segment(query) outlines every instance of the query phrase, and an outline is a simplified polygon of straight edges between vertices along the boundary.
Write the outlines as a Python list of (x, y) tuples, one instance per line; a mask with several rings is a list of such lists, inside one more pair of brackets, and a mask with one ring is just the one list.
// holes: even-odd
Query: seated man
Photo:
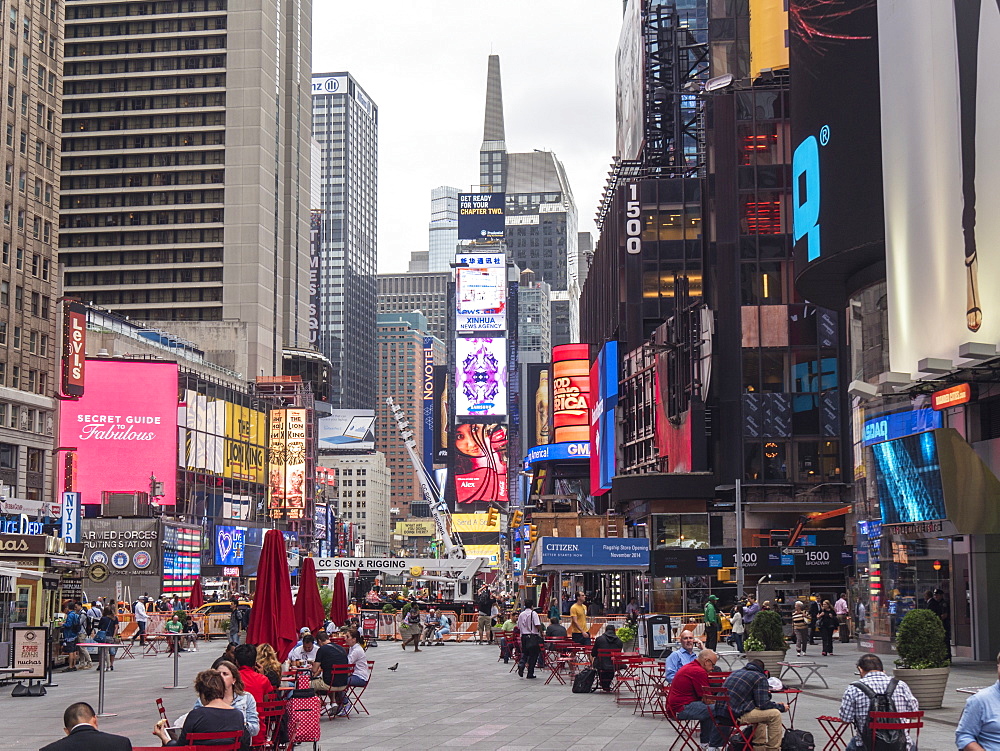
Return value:
[(316, 658), (317, 651), (314, 645), (315, 639), (311, 633), (306, 633), (302, 639), (302, 645), (294, 648), (288, 653), (288, 662), (291, 667), (310, 667)]
[(440, 626), (440, 616), (435, 608), (431, 606), (424, 621), (424, 630), (422, 638), (425, 644), (429, 645), (435, 633)]
[(70, 705), (65, 711), (63, 717), (63, 725), (66, 736), (42, 748), (41, 751), (131, 751), (132, 745), (128, 738), (99, 731), (95, 710), (87, 703), (79, 702)]
[(665, 660), (665, 665), (664, 682), (668, 684), (672, 681), (675, 675), (681, 667), (695, 660), (697, 655), (696, 651), (696, 646), (700, 649), (700, 644), (694, 635), (690, 630), (681, 631), (680, 640), (681, 648), (671, 653)]
[(711, 708), (704, 700), (704, 695), (709, 686), (708, 674), (713, 671), (718, 660), (718, 656), (713, 650), (705, 649), (698, 653), (696, 659), (679, 669), (670, 685), (667, 702), (670, 713), (679, 720), (700, 720), (700, 741), (707, 751), (713, 751), (722, 747), (724, 742), (710, 716)]
[[(755, 659), (747, 662), (745, 667), (732, 673), (725, 681), (723, 686), (728, 692), (729, 706), (740, 725), (754, 724), (753, 744), (756, 749), (765, 748), (771, 751), (779, 751), (782, 745), (783, 731), (781, 713), (787, 711), (787, 704), (772, 701), (768, 687), (768, 681), (762, 661)], [(724, 704), (716, 704), (715, 716), (721, 720), (730, 721)]]
[(439, 616), (440, 626), (434, 633), (434, 639), (437, 644), (442, 644), (444, 637), (451, 633), (451, 621), (449, 617), (443, 614)]
[(552, 617), (550, 620), (550, 624), (546, 627), (545, 636), (547, 639), (556, 638), (567, 638), (567, 629), (560, 624), (560, 617)]
[[(956, 745), (959, 751), (993, 751), (1000, 748), (1000, 680), (991, 686), (983, 689), (968, 699), (956, 730)], [(998, 676), (1000, 676), (1000, 655), (997, 656)]]
[(877, 655), (869, 653), (860, 657), (856, 665), (862, 679), (851, 684), (844, 693), (839, 714), (841, 720), (854, 723), (856, 732), (854, 737), (847, 746), (848, 751), (862, 750), (866, 748), (865, 741), (871, 739), (866, 735), (869, 716), (869, 712), (873, 710), (872, 699), (878, 694), (887, 694), (895, 712), (913, 712), (919, 710), (918, 702), (905, 682), (889, 678), (883, 671), (883, 663)]

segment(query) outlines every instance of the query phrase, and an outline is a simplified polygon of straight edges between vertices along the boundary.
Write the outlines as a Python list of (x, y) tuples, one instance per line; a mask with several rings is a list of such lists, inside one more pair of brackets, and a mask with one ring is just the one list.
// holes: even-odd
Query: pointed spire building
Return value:
[(480, 189), (484, 192), (501, 193), (506, 191), (507, 161), (499, 55), (490, 55), (488, 62), (487, 86), (483, 141), (480, 151)]

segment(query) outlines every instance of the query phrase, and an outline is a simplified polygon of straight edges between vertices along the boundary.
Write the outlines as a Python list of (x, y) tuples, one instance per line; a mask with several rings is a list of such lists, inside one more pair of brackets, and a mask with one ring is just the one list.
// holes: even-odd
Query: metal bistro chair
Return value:
[(368, 686), (369, 686), (374, 675), (374, 667), (375, 663), (372, 659), (367, 661), (369, 673), (369, 681), (363, 686), (348, 686), (347, 691), (347, 697), (354, 712), (359, 715), (362, 710), (369, 716), (370, 713), (362, 702), (361, 698)]
[(868, 725), (866, 730), (871, 736), (873, 748), (877, 730), (902, 730), (906, 732), (914, 730), (914, 737), (910, 740), (918, 747), (919, 730), (924, 726), (922, 719), (924, 715), (923, 711), (914, 712), (870, 712)]
[[(239, 751), (242, 744), (243, 731), (233, 731), (231, 732), (195, 733), (187, 733), (186, 739), (190, 745), (197, 746), (210, 746), (213, 751)], [(204, 743), (204, 741), (229, 741), (229, 743), (209, 744)]]
[(287, 702), (279, 700), (273, 701), (264, 701), (257, 705), (258, 713), (262, 728), (265, 732), (265, 739), (263, 744), (250, 746), (254, 749), (277, 749), (281, 724), (287, 708)]
[[(317, 692), (321, 705), (321, 714), (325, 714), (328, 718), (333, 719), (339, 716), (340, 707), (337, 702), (336, 693), (345, 693), (345, 699), (347, 688), (342, 691), (335, 691), (333, 687), (340, 686), (346, 686), (348, 679), (353, 672), (353, 666), (349, 664), (331, 666), (331, 689), (326, 692)], [(342, 716), (349, 718), (349, 713)]]
[[(723, 687), (711, 685), (704, 695), (705, 703), (713, 706), (709, 716), (723, 740), (728, 739), (727, 743), (735, 743), (736, 748), (752, 747), (755, 728), (753, 724), (741, 726), (738, 720), (733, 713), (728, 698), (728, 689)], [(724, 706), (723, 716), (726, 718), (720, 721), (719, 714), (716, 710), (719, 704)], [(732, 738), (735, 732), (736, 738)]]

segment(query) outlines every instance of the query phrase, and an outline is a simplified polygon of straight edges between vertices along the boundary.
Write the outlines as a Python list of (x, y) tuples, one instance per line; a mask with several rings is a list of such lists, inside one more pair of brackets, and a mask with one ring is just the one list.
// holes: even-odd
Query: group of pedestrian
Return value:
[(407, 645), (413, 644), (414, 652), (420, 652), (420, 646), (443, 645), (445, 637), (451, 633), (451, 618), (431, 605), (425, 616), (420, 609), (420, 605), (414, 597), (409, 602), (403, 607), (400, 628), (403, 639), (401, 646), (405, 652)]

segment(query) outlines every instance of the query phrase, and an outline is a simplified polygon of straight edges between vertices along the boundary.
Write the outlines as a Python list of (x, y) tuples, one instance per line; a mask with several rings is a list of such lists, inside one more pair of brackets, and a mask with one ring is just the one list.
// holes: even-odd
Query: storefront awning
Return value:
[(533, 547), (529, 570), (540, 573), (555, 572), (649, 570), (649, 541), (645, 538), (594, 538), (572, 537), (541, 537)]

